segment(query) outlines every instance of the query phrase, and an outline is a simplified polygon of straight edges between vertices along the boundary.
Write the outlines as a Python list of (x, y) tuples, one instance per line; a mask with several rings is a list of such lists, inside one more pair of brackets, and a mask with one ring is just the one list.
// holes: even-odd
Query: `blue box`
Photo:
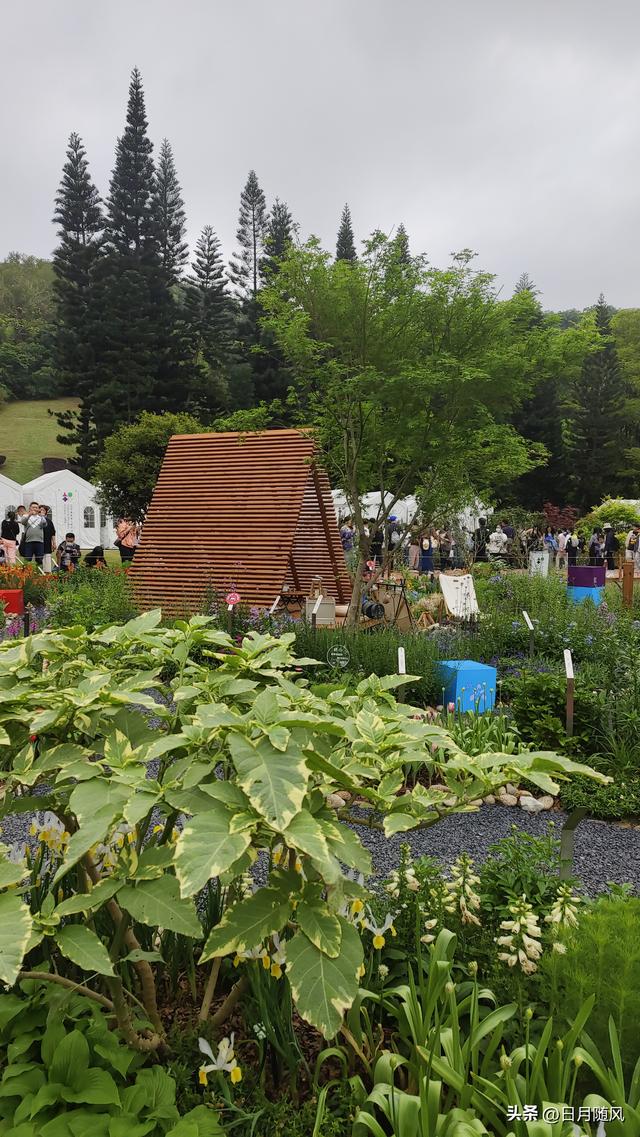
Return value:
[(595, 606), (599, 606), (603, 602), (605, 590), (604, 587), (582, 587), (569, 585), (567, 588), (567, 595), (569, 600), (574, 603), (581, 603), (588, 599), (592, 600)]
[(483, 712), (494, 708), (497, 682), (497, 672), (496, 668), (470, 660), (450, 660), (438, 662), (438, 671), (444, 691), (443, 696), (443, 705), (454, 704), (457, 711)]

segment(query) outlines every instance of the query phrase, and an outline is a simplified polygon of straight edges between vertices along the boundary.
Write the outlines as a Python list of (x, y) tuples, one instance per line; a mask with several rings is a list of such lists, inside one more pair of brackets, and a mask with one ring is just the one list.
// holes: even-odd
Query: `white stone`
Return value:
[(518, 802), (516, 795), (505, 793), (500, 795), (499, 799), (500, 803), (506, 806), (516, 806)]
[(344, 808), (345, 803), (343, 798), (333, 793), (329, 793), (326, 798), (326, 802), (329, 807), (335, 809), (340, 809)]
[(469, 804), (473, 806), (478, 807), (482, 805), (483, 803), (483, 799), (481, 798), (476, 798), (478, 799), (473, 799)]
[(511, 783), (507, 783), (505, 788), (508, 795), (517, 796), (518, 790), (516, 786)]
[(538, 799), (544, 810), (550, 810), (554, 807), (555, 801), (554, 797), (549, 794), (545, 795)]
[(527, 812), (536, 813), (543, 811), (545, 807), (543, 803), (532, 796), (520, 797), (520, 807)]
[(495, 796), (493, 794), (489, 794), (485, 796), (484, 801), (485, 804), (494, 804), (496, 800)]

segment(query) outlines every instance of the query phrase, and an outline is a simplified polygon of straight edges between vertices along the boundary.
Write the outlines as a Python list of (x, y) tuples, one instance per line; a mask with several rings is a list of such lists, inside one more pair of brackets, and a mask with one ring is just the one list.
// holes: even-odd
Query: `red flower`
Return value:
[(35, 743), (39, 737), (35, 734), (29, 736), (29, 739), (31, 743)]

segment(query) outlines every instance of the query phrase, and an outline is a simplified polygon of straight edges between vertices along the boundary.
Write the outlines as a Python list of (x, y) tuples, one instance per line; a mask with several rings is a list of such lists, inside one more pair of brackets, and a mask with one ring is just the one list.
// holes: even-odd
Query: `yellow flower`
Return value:
[(242, 1072), (240, 1067), (236, 1065), (231, 1069), (230, 1074), (230, 1078), (231, 1082), (235, 1084), (239, 1083), (242, 1079)]
[(354, 899), (351, 904), (351, 914), (354, 916), (358, 914), (364, 910), (364, 902), (360, 899)]
[(207, 1072), (204, 1067), (200, 1067), (198, 1076), (199, 1080), (199, 1084), (202, 1086), (206, 1086), (208, 1082)]
[(265, 970), (270, 970), (271, 964), (269, 956), (265, 953), (262, 957), (263, 966)]
[(272, 977), (279, 979), (281, 978), (283, 973), (280, 965), (276, 963), (272, 963), (270, 969)]
[(378, 950), (382, 949), (385, 945), (385, 940), (384, 936), (376, 934), (373, 938), (373, 947)]

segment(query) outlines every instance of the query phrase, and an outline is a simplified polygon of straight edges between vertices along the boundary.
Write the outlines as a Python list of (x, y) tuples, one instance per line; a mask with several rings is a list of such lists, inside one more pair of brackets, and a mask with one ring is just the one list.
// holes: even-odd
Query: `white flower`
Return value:
[(557, 897), (549, 913), (545, 918), (545, 922), (556, 925), (577, 926), (578, 922), (577, 915), (580, 898), (574, 893), (569, 885), (564, 884), (560, 886)]
[(422, 943), (427, 944), (433, 943), (436, 938), (432, 931), (436, 926), (438, 922), (436, 918), (426, 920), (424, 925), (427, 933), (420, 937)]
[(386, 965), (381, 963), (378, 969), (379, 975), (382, 981), (386, 980), (389, 973), (389, 969)]
[(368, 917), (364, 921), (364, 926), (373, 934), (373, 947), (378, 950), (382, 949), (385, 945), (385, 933), (390, 930), (393, 936), (397, 934), (393, 925), (394, 917), (391, 913), (387, 915), (382, 925), (377, 925), (374, 920), (370, 909), (367, 908)]
[(510, 919), (503, 920), (500, 925), (500, 929), (508, 934), (497, 937), (497, 944), (507, 950), (498, 954), (498, 958), (511, 967), (515, 967), (518, 963), (525, 974), (531, 974), (537, 970), (537, 961), (542, 953), (541, 934), (537, 916), (523, 894), (521, 899), (513, 902), (509, 907)]
[(282, 970), (286, 963), (286, 951), (285, 944), (281, 942), (278, 934), (273, 934), (271, 938), (274, 946), (270, 956), (270, 968), (271, 974), (274, 978), (278, 979), (282, 977), (283, 972)]
[(230, 1036), (222, 1039), (218, 1045), (218, 1051), (215, 1057), (210, 1045), (206, 1039), (199, 1037), (198, 1042), (199, 1048), (202, 1053), (211, 1059), (211, 1063), (200, 1067), (199, 1072), (199, 1080), (201, 1085), (206, 1085), (208, 1072), (228, 1072), (233, 1083), (240, 1082), (242, 1074), (234, 1054), (234, 1032)]

